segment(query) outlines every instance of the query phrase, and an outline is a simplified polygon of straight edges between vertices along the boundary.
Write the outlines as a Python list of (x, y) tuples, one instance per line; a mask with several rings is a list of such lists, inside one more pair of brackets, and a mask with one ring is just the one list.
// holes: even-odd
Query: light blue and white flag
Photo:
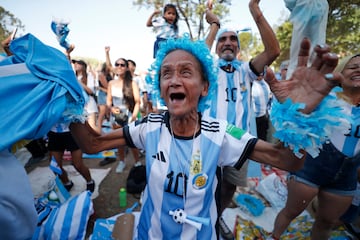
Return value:
[(55, 207), (47, 205), (45, 207), (50, 209), (46, 209), (42, 212), (47, 213), (47, 216), (41, 218), (39, 217), (38, 227), (34, 234), (32, 240), (59, 239), (76, 240), (81, 239), (85, 239), (87, 225), (89, 218), (94, 212), (93, 208), (93, 204), (91, 198), (91, 193), (88, 191), (84, 191), (78, 195), (74, 196), (69, 199), (64, 203), (59, 206), (55, 206)]
[(56, 175), (60, 175), (62, 174), (62, 170), (61, 169), (58, 165), (54, 157), (52, 156), (49, 167), (50, 167), (50, 168), (54, 173)]

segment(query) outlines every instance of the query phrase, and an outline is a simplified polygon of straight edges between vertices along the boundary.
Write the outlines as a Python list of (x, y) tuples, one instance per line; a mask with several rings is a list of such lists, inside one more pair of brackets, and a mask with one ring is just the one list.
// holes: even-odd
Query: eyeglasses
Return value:
[(126, 67), (126, 64), (124, 63), (117, 63), (116, 61), (115, 66), (116, 67), (120, 67), (118, 66), (122, 67)]

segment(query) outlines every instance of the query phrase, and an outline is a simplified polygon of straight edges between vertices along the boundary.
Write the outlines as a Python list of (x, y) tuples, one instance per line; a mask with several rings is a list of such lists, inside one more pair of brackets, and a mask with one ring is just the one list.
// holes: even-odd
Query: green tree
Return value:
[(280, 56), (274, 61), (273, 66), (279, 67), (282, 61), (286, 60), (290, 58), (290, 50), (291, 42), (292, 30), (292, 26), (291, 22), (287, 20), (281, 25), (275, 28), (276, 35), (280, 45), (281, 53), (280, 51)]
[[(190, 1), (184, 0), (172, 0), (168, 1), (160, 0), (133, 0), (133, 5), (139, 6), (139, 8), (143, 7), (149, 9), (149, 8), (156, 9), (161, 9), (165, 2), (167, 3), (171, 3), (177, 6), (178, 11), (180, 19), (187, 27), (187, 31), (192, 39), (199, 39), (204, 38), (208, 31), (208, 27), (205, 18), (205, 12), (206, 8), (207, 0)], [(229, 7), (231, 4), (231, 0), (213, 0), (213, 7), (212, 11), (217, 15), (222, 22), (227, 20), (225, 19), (229, 12)]]
[(327, 30), (327, 43), (332, 47), (333, 51), (339, 54), (342, 56), (350, 54), (359, 53), (360, 49), (359, 45), (360, 39), (360, 0), (348, 0), (342, 1), (332, 0), (328, 0), (329, 6), (329, 12)]
[[(18, 33), (20, 30), (24, 30), (24, 26), (19, 19), (15, 17), (12, 13), (6, 10), (2, 7), (0, 5), (0, 42), (1, 42), (11, 34), (11, 33), (14, 29), (16, 26), (18, 29)], [(3, 52), (3, 50), (1, 47), (0, 51)]]

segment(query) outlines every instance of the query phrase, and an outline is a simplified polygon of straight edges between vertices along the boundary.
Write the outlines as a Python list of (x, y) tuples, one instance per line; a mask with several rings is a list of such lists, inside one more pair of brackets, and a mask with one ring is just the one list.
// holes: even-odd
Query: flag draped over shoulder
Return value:
[(65, 54), (56, 49), (44, 44), (31, 34), (26, 35), (12, 41), (10, 45), (10, 50), (13, 55), (0, 60), (0, 131), (1, 135), (0, 150), (8, 148), (17, 141), (24, 139), (35, 139), (45, 136), (54, 124), (58, 122), (69, 122), (82, 119), (82, 115), (84, 103), (81, 87), (78, 82), (70, 63)]

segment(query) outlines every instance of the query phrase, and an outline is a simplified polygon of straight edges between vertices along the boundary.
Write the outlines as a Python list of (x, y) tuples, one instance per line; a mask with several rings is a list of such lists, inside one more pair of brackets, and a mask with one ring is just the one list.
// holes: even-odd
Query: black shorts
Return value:
[(59, 133), (53, 132), (50, 131), (48, 134), (48, 149), (49, 151), (60, 152), (67, 150), (71, 152), (79, 149), (79, 148), (72, 136), (70, 132)]

